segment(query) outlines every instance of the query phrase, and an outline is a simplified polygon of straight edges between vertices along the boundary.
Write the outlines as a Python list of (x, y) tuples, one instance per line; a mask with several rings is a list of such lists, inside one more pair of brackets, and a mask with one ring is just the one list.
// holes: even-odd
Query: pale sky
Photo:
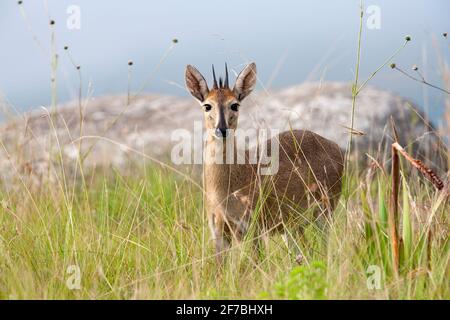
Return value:
[[(353, 81), (357, 40), (359, 0), (327, 1), (240, 1), (236, 0), (218, 1), (194, 1), (176, 0), (156, 1), (134, 0), (129, 1), (83, 0), (24, 0), (23, 7), (27, 14), (27, 22), (22, 18), (16, 0), (0, 0), (0, 92), (12, 106), (24, 110), (49, 104), (50, 98), (50, 39), (49, 18), (56, 20), (56, 45), (59, 56), (58, 83), (58, 95), (61, 102), (75, 98), (78, 90), (77, 75), (63, 47), (67, 44), (75, 62), (82, 66), (83, 84), (85, 89), (90, 82), (95, 95), (123, 93), (127, 90), (127, 60), (133, 59), (132, 89), (137, 90), (146, 82), (145, 91), (186, 96), (183, 77), (185, 64), (194, 64), (209, 80), (211, 63), (220, 71), (225, 61), (237, 72), (248, 60), (257, 62), (261, 90), (265, 85), (277, 88), (301, 83), (307, 80)], [(437, 64), (437, 54), (448, 60), (450, 56), (449, 42), (440, 35), (450, 31), (450, 0), (419, 0), (375, 1), (364, 1), (364, 6), (377, 5), (380, 10), (380, 29), (369, 29), (364, 20), (362, 51), (361, 80), (365, 79), (391, 54), (402, 44), (405, 35), (410, 35), (413, 39), (394, 61), (409, 72), (413, 64), (418, 65), (430, 82), (442, 85)], [(427, 99), (433, 118), (438, 120), (442, 110), (443, 94), (429, 88), (424, 95), (422, 86), (387, 68), (381, 71), (371, 83), (377, 87), (395, 92), (422, 106)], [(69, 15), (66, 10), (71, 4), (80, 8), (80, 29), (70, 30), (66, 24)], [(28, 25), (37, 37), (44, 50), (34, 41)], [(172, 38), (176, 38), (180, 41), (169, 50)]]

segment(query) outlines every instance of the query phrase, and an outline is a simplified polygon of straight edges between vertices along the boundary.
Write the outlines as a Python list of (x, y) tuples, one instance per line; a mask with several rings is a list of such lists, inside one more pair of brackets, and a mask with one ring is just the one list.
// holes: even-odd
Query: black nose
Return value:
[(215, 131), (215, 133), (217, 137), (221, 137), (223, 138), (227, 137), (228, 133), (228, 130), (225, 128), (217, 128)]

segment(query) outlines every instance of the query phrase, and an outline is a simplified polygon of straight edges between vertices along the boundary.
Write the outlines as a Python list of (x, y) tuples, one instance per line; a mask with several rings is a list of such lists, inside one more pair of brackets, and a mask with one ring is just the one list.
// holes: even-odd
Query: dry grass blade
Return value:
[(426, 178), (432, 182), (436, 189), (441, 190), (445, 187), (443, 182), (437, 175), (434, 171), (429, 168), (421, 161), (410, 156), (398, 142), (396, 142), (392, 144), (393, 148), (402, 154), (404, 158), (422, 173)]
[(355, 135), (357, 135), (362, 136), (366, 134), (363, 131), (343, 125), (341, 126), (348, 130), (348, 133)]
[(398, 134), (396, 129), (395, 122), (392, 116), (392, 114), (390, 118), (391, 127), (395, 142), (398, 142), (399, 141)]

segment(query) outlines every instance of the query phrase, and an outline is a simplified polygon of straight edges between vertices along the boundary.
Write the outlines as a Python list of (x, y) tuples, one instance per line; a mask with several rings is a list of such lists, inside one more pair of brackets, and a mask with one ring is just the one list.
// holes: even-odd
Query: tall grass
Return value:
[[(79, 158), (75, 163), (66, 163), (59, 152), (48, 160), (52, 179), (40, 176), (37, 185), (34, 170), (20, 170), (23, 159), (13, 159), (13, 179), (0, 181), (0, 299), (118, 299), (201, 298), (358, 299), (449, 299), (448, 279), (450, 251), (448, 237), (450, 204), (446, 192), (438, 191), (405, 164), (399, 167), (399, 187), (402, 193), (402, 200), (395, 209), (401, 217), (394, 225), (398, 230), (398, 259), (392, 259), (394, 247), (390, 233), (392, 212), (392, 175), (387, 173), (386, 163), (372, 163), (364, 167), (347, 161), (344, 194), (325, 230), (313, 224), (307, 226), (302, 241), (296, 239), (306, 262), (300, 267), (289, 254), (279, 236), (266, 236), (259, 257), (255, 258), (250, 237), (241, 244), (232, 248), (222, 268), (218, 268), (203, 209), (201, 186), (194, 180), (166, 165), (132, 166), (122, 174), (112, 168), (103, 171), (83, 172), (83, 160), (96, 143), (91, 144), (86, 154), (82, 154), (79, 139)], [(374, 75), (391, 60), (391, 56), (358, 88), (362, 23), (361, 8), (357, 69), (352, 94), (353, 98), (351, 128), (353, 133), (357, 95)], [(80, 128), (79, 136), (83, 134), (83, 111), (86, 106), (81, 104), (81, 76), (79, 72)], [(52, 105), (57, 102), (56, 83), (52, 95)], [(51, 134), (58, 135), (49, 115)], [(73, 286), (73, 278), (79, 274), (79, 286)], [(133, 97), (128, 86), (128, 103)], [(56, 59), (52, 67), (52, 75), (57, 67)], [(65, 170), (69, 165), (80, 170)], [(9, 152), (2, 140), (3, 151)], [(391, 156), (379, 155), (380, 160)], [(349, 151), (352, 143), (350, 134)]]
[[(449, 245), (448, 240), (448, 220), (449, 204), (428, 185), (415, 176), (403, 178), (403, 253), (399, 275), (395, 276), (390, 255), (391, 250), (386, 221), (389, 176), (374, 171), (363, 184), (355, 177), (350, 177), (352, 194), (346, 211), (343, 202), (337, 207), (328, 230), (328, 245), (318, 240), (324, 236), (315, 225), (307, 227), (301, 246), (307, 263), (299, 267), (289, 255), (279, 236), (269, 237), (262, 247), (262, 258), (256, 260), (251, 246), (246, 243), (233, 248), (221, 272), (217, 269), (212, 242), (203, 240), (206, 223), (202, 211), (202, 193), (196, 185), (169, 170), (151, 166), (146, 169), (138, 168), (129, 175), (96, 173), (85, 186), (77, 185), (72, 188), (57, 188), (54, 183), (43, 184), (38, 192), (30, 193), (26, 184), (13, 188), (2, 186), (0, 216), (0, 298), (51, 298), (101, 298), (105, 299), (164, 298), (347, 298), (449, 299), (448, 274)], [(370, 265), (380, 269), (381, 285), (380, 289), (370, 289), (367, 284), (370, 275)], [(72, 289), (67, 284), (72, 274), (71, 265), (77, 266), (81, 273), (80, 289)], [(433, 238), (427, 237), (431, 230)]]

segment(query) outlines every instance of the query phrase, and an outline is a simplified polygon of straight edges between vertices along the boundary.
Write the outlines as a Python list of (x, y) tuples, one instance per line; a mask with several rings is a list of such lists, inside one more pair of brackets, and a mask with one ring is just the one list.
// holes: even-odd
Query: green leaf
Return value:
[(402, 229), (403, 247), (404, 251), (403, 254), (405, 261), (409, 260), (411, 254), (412, 244), (412, 227), (410, 213), (409, 193), (406, 180), (403, 175), (403, 218)]
[(387, 226), (388, 222), (388, 215), (386, 203), (385, 198), (385, 189), (382, 183), (378, 179), (378, 202), (379, 214), (381, 225), (383, 231), (386, 231)]

